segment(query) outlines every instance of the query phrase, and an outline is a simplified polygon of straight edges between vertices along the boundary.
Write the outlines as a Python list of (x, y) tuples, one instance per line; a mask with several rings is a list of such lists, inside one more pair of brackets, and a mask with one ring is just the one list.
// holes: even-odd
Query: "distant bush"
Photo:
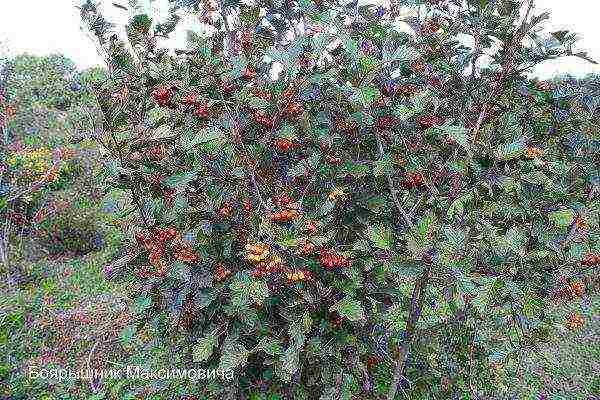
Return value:
[(80, 201), (56, 199), (45, 209), (48, 214), (45, 218), (42, 211), (37, 217), (43, 220), (38, 224), (37, 234), (45, 246), (51, 254), (83, 255), (102, 248), (104, 241), (104, 237), (98, 209)]

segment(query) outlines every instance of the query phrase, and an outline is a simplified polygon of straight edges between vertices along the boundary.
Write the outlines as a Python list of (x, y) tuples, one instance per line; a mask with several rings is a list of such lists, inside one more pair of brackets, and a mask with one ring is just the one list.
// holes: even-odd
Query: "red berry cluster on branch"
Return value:
[(209, 117), (209, 112), (208, 107), (204, 104), (199, 104), (195, 106), (194, 111), (194, 115), (200, 118), (205, 119)]
[(196, 94), (192, 93), (191, 93), (187, 95), (181, 100), (182, 104), (192, 106), (197, 105), (199, 102), (199, 100)]
[(275, 205), (279, 207), (285, 207), (289, 206), (292, 202), (292, 200), (288, 195), (284, 193), (273, 197), (272, 200)]
[(379, 129), (384, 130), (389, 130), (396, 126), (397, 122), (396, 118), (395, 118), (391, 116), (385, 116), (378, 118), (378, 119), (376, 124)]
[(289, 103), (284, 111), (286, 116), (291, 119), (293, 119), (297, 118), (303, 114), (304, 113), (304, 109), (301, 103), (297, 102), (293, 102)]
[(285, 209), (287, 210), (278, 211), (272, 214), (271, 219), (274, 223), (275, 222), (283, 223), (291, 221), (297, 218), (299, 215), (298, 211), (291, 209)]
[(222, 205), (222, 206), (219, 210), (219, 214), (223, 217), (230, 217), (233, 211), (233, 206), (227, 202)]
[(277, 149), (282, 152), (287, 152), (295, 148), (296, 146), (296, 142), (295, 144), (292, 140), (285, 138), (279, 138), (275, 140), (274, 144)]
[(174, 256), (176, 260), (187, 263), (192, 263), (196, 262), (199, 258), (196, 252), (192, 249), (190, 245), (180, 242), (175, 246), (174, 251)]
[(590, 253), (585, 256), (584, 257), (581, 262), (582, 265), (588, 267), (592, 267), (600, 265), (600, 254)]
[(255, 78), (256, 76), (256, 72), (253, 68), (249, 67), (246, 67), (243, 72), (242, 75), (242, 77), (246, 80), (251, 80)]
[(265, 276), (281, 272), (283, 269), (283, 265), (282, 260), (278, 257), (274, 257), (270, 260), (261, 262), (255, 265), (252, 271), (252, 275), (257, 278), (265, 277)]
[(404, 85), (399, 85), (397, 89), (397, 93), (402, 96), (410, 96), (414, 95), (417, 91), (417, 87), (415, 85), (407, 84), (402, 84)]
[(153, 147), (148, 151), (148, 156), (151, 160), (156, 161), (160, 161), (165, 158), (166, 153), (165, 150), (164, 146), (160, 145), (157, 145)]
[(432, 34), (440, 30), (441, 26), (441, 25), (439, 21), (435, 19), (430, 19), (424, 23), (423, 26), (423, 31), (427, 33)]
[(289, 283), (294, 283), (312, 280), (313, 278), (311, 271), (310, 271), (306, 269), (299, 269), (301, 270), (291, 271), (286, 273), (286, 276)]
[(155, 101), (161, 106), (165, 106), (169, 105), (171, 100), (173, 96), (173, 90), (167, 87), (156, 88), (152, 93), (152, 95)]
[(442, 117), (436, 116), (424, 116), (417, 119), (417, 123), (421, 129), (425, 129), (430, 128), (436, 126), (442, 125), (445, 121)]
[(229, 95), (233, 93), (235, 91), (236, 87), (236, 85), (232, 82), (228, 81), (221, 83), (221, 90), (225, 95)]
[(232, 271), (231, 270), (227, 268), (221, 263), (216, 266), (214, 273), (214, 277), (217, 282), (221, 282), (231, 275)]
[(328, 270), (331, 270), (339, 268), (346, 268), (350, 266), (350, 262), (347, 258), (340, 254), (338, 254), (332, 250), (322, 249), (319, 255), (319, 261), (324, 268)]
[(270, 130), (273, 128), (274, 124), (273, 119), (267, 115), (264, 111), (261, 110), (257, 110), (253, 115), (255, 122), (266, 128)]
[(425, 184), (424, 178), (422, 174), (418, 172), (408, 172), (407, 175), (406, 179), (403, 180), (401, 184), (404, 188), (409, 189), (420, 188), (424, 186)]

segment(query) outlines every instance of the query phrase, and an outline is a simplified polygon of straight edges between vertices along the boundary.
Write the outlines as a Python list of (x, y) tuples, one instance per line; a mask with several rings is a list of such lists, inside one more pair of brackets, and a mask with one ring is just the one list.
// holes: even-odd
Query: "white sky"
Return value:
[[(80, 19), (74, 0), (0, 0), (0, 41), (9, 46), (12, 54), (26, 52), (37, 54), (62, 53), (74, 61), (80, 69), (102, 64), (102, 60), (97, 54), (93, 43), (80, 28)], [(567, 29), (578, 33), (582, 39), (579, 44), (579, 48), (586, 49), (593, 58), (600, 61), (600, 25), (597, 18), (600, 10), (600, 3), (593, 0), (535, 0), (539, 10), (551, 10), (550, 29), (554, 30)], [(569, 73), (578, 76), (593, 72), (600, 73), (600, 65), (593, 65), (576, 58), (571, 57), (559, 61), (547, 62), (536, 69), (535, 74), (543, 79), (547, 78), (557, 73)], [(125, 12), (110, 6), (111, 0), (102, 0), (106, 5), (107, 17), (123, 23), (126, 19)], [(181, 44), (184, 37), (180, 37), (175, 40)], [(195, 24), (194, 20), (188, 23)]]

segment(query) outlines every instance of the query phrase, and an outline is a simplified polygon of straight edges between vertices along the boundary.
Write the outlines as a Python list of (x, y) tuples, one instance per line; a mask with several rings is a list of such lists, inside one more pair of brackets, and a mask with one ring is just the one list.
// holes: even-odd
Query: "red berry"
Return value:
[(192, 93), (189, 93), (183, 100), (182, 98), (182, 103), (188, 105), (195, 105), (198, 103), (198, 99), (196, 95)]
[(155, 100), (159, 105), (164, 106), (168, 105), (173, 95), (173, 93), (172, 89), (165, 87), (155, 89), (152, 93), (152, 95)]
[(295, 146), (294, 142), (289, 139), (285, 138), (280, 138), (276, 140), (275, 141), (275, 146), (279, 151), (286, 152), (294, 148)]
[(246, 67), (243, 72), (242, 76), (244, 79), (249, 80), (254, 79), (256, 76), (256, 72), (253, 68), (249, 67)]
[(384, 117), (380, 117), (377, 121), (377, 127), (380, 129), (385, 130), (389, 130), (393, 128), (396, 124), (397, 123), (396, 119), (390, 116), (382, 116)]
[(201, 118), (207, 118), (209, 117), (209, 113), (208, 108), (206, 105), (202, 104), (201, 105), (197, 105), (195, 109), (194, 110), (194, 115)]

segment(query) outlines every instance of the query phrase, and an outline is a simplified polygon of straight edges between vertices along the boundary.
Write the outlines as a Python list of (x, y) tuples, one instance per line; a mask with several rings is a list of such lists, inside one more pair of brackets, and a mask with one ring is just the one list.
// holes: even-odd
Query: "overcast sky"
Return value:
[[(0, 0), (0, 42), (4, 42), (11, 50), (12, 54), (26, 52), (37, 54), (61, 53), (72, 59), (80, 69), (102, 64), (93, 43), (81, 29), (78, 11), (75, 7), (76, 2), (72, 0)], [(552, 11), (550, 30), (567, 29), (578, 33), (582, 39), (579, 46), (587, 51), (595, 60), (600, 60), (600, 23), (598, 19), (600, 3), (593, 0), (536, 0), (539, 9)], [(550, 77), (560, 72), (581, 76), (591, 72), (600, 73), (600, 66), (590, 64), (576, 58), (571, 57), (559, 61), (547, 62), (536, 69), (535, 74), (543, 79)], [(123, 12), (109, 6), (105, 9), (111, 12), (108, 16), (121, 22), (125, 21)], [(112, 0), (103, 0), (108, 6)], [(159, 4), (165, 0), (155, 0)]]

